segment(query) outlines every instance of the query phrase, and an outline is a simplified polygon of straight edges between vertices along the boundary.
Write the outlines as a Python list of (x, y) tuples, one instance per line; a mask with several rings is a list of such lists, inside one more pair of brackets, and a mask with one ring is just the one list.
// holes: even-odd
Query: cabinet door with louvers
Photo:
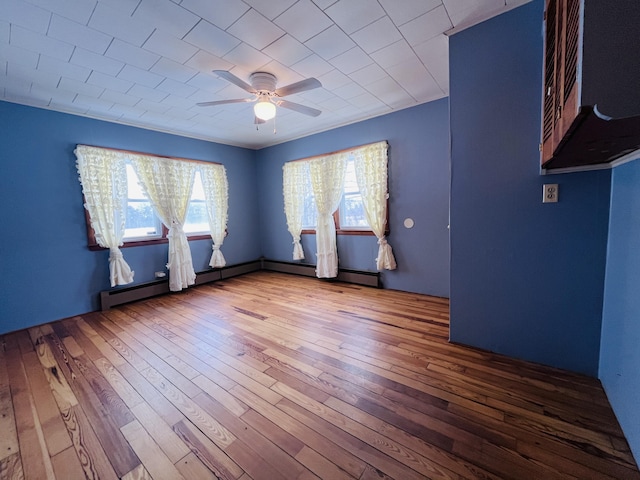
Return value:
[(543, 114), (542, 139), (542, 164), (550, 159), (570, 127), (578, 112), (578, 101), (579, 95), (577, 78), (579, 57), (580, 19), (581, 0), (547, 0), (545, 14), (545, 60)]

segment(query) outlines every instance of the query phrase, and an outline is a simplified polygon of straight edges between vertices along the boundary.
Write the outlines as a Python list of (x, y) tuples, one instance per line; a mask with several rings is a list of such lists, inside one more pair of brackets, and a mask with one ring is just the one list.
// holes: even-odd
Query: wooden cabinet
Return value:
[(543, 168), (556, 168), (589, 165), (608, 162), (640, 147), (640, 27), (640, 2), (636, 0), (617, 0), (613, 2), (598, 0), (546, 0), (545, 25), (543, 115), (541, 150)]

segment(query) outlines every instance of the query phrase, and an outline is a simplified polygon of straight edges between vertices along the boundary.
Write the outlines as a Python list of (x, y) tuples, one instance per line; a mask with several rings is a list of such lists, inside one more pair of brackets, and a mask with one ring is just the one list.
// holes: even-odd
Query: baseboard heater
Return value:
[[(195, 285), (199, 285), (217, 281), (261, 270), (265, 270), (312, 277), (316, 276), (315, 265), (289, 262), (262, 259), (258, 260), (196, 273)], [(100, 292), (100, 303), (103, 311), (115, 306), (164, 294), (169, 293), (168, 278), (136, 285), (119, 287), (109, 290)], [(381, 288), (380, 274), (376, 272), (371, 272), (346, 269), (340, 269), (338, 276), (335, 280), (360, 285)]]
[[(164, 279), (131, 286), (120, 287), (105, 291), (100, 292), (100, 298), (101, 308), (103, 311), (115, 306), (168, 293), (170, 292), (169, 288), (168, 279)], [(256, 271), (261, 270), (261, 264), (260, 260), (254, 261), (221, 268), (196, 273), (195, 285), (199, 285), (233, 277)]]
[[(312, 277), (316, 277), (316, 266), (311, 264), (296, 263), (270, 260), (266, 259), (261, 260), (263, 270), (294, 274)], [(332, 280), (372, 287), (381, 288), (381, 281), (379, 272), (373, 272), (339, 268), (338, 278)]]

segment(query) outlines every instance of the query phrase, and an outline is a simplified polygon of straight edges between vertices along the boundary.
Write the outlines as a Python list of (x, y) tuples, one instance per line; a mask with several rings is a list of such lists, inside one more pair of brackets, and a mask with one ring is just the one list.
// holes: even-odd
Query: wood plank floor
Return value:
[(0, 478), (5, 479), (270, 479), (519, 479), (640, 479), (634, 459), (597, 380), (448, 343), (448, 301), (441, 299), (273, 273), (259, 272), (100, 312), (84, 315), (0, 337)]

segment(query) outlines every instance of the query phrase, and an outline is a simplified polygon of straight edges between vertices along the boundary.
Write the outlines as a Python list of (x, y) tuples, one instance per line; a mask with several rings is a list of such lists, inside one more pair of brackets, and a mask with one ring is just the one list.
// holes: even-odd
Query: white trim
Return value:
[(528, 3), (533, 0), (514, 0), (513, 3), (507, 4), (501, 8), (487, 12), (471, 21), (461, 23), (446, 31), (444, 33), (447, 37), (451, 36), (469, 28), (479, 24), (494, 17), (502, 14)]

